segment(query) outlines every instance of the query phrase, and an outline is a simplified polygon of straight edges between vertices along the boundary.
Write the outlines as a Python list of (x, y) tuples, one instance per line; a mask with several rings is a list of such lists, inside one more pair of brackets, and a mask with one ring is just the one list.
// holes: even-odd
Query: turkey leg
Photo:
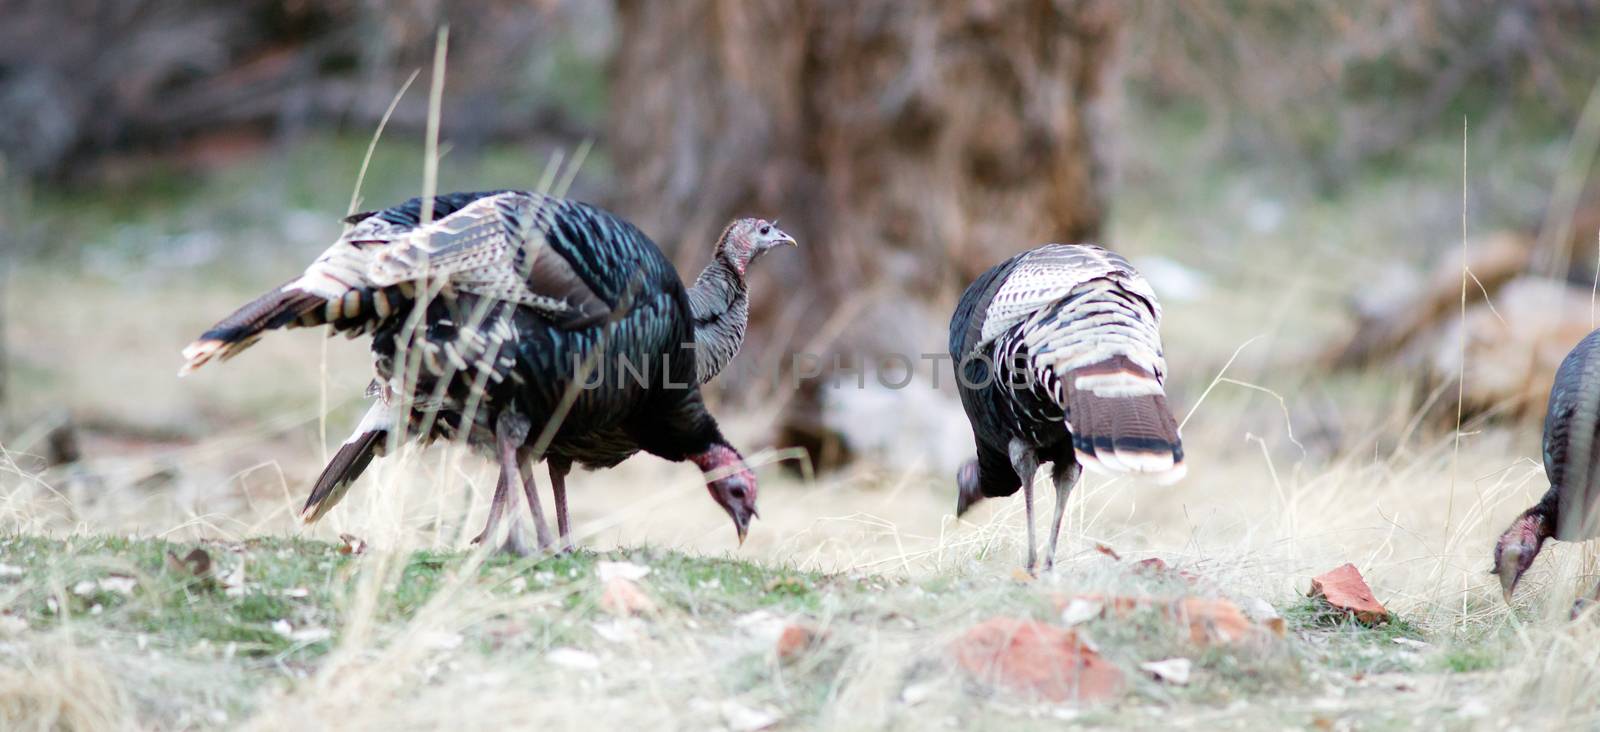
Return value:
[(531, 464), (524, 469), (518, 457), (519, 450), (527, 438), (531, 425), (527, 419), (503, 411), (496, 421), (496, 440), (502, 480), (507, 486), (508, 492), (510, 482), (521, 476), (524, 491), (532, 514), (536, 538), (540, 552), (550, 550), (553, 544), (532, 474)]
[(555, 505), (558, 530), (561, 552), (571, 552), (575, 551), (570, 532), (564, 481), (571, 468), (571, 462), (561, 459), (549, 458), (547, 463)]
[(1038, 467), (1038, 461), (1033, 449), (1020, 440), (1014, 439), (1010, 442), (1009, 449), (1011, 462), (1020, 479), (1024, 495), (1027, 530), (1028, 551), (1025, 567), (1030, 574), (1034, 572), (1036, 564), (1036, 548), (1033, 497), (1033, 479)]
[(1055, 512), (1043, 570), (1048, 572), (1052, 569), (1057, 550), (1057, 544), (1067, 501), (1071, 491), (1081, 475), (1081, 468), (1076, 462), (1072, 462), (1064, 470), (1058, 463), (1054, 468), (1052, 475), (1056, 493)]

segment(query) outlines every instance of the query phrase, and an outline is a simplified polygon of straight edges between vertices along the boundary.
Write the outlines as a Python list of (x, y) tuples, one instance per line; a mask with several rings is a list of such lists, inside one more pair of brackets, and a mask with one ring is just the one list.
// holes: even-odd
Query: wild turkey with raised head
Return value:
[[(185, 349), (185, 372), (238, 353), (273, 328), (326, 325), (350, 336), (371, 332), (376, 379), (370, 391), (378, 400), (320, 476), (301, 516), (312, 522), (337, 503), (366, 465), (396, 437), (461, 439), (495, 459), (502, 469), (482, 540), (493, 535), (510, 499), (513, 477), (521, 475), (541, 549), (551, 545), (531, 475), (531, 463), (548, 457), (554, 478), (574, 461), (593, 467), (611, 467), (641, 449), (673, 461), (692, 460), (706, 473), (711, 494), (733, 519), (742, 541), (755, 509), (755, 479), (704, 408), (698, 386), (703, 367), (695, 324), (716, 298), (702, 291), (698, 309), (670, 264), (650, 239), (623, 219), (586, 204), (516, 190), (436, 196), (425, 220), (421, 199), (347, 219), (353, 226), (301, 276), (239, 309)], [(767, 222), (738, 220), (724, 232), (712, 268), (736, 268), (740, 286), (745, 266), (765, 251), (794, 240)], [(556, 482), (558, 525), (566, 535), (564, 484)], [(744, 297), (743, 287), (724, 287), (719, 293), (731, 304)], [(523, 551), (514, 530), (508, 547)], [(716, 350), (730, 358), (737, 347)]]
[[(1497, 541), (1494, 550), (1494, 573), (1499, 576), (1505, 600), (1508, 604), (1521, 577), (1530, 568), (1546, 540), (1583, 541), (1600, 536), (1600, 445), (1597, 441), (1597, 428), (1600, 424), (1600, 329), (1583, 338), (1558, 366), (1546, 409), (1542, 445), (1544, 468), (1550, 486), (1539, 502), (1519, 515)], [(1599, 587), (1590, 599), (1600, 599)]]
[(951, 321), (949, 351), (955, 365), (958, 390), (975, 436), (977, 457), (958, 469), (958, 517), (983, 498), (1007, 496), (1023, 489), (1028, 529), (1027, 570), (1036, 566), (1032, 481), (1040, 463), (1051, 462), (1057, 500), (1044, 569), (1052, 567), (1066, 500), (1083, 468), (1105, 473), (1142, 475), (1166, 484), (1180, 479), (1186, 471), (1179, 432), (1164, 395), (1165, 365), (1159, 335), (1161, 309), (1152, 289), (1125, 259), (1098, 246), (1051, 244), (1014, 256), (984, 273), (964, 292)]

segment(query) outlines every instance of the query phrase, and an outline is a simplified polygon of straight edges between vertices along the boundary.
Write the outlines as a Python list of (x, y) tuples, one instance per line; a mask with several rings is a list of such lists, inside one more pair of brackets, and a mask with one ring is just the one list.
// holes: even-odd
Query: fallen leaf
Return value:
[(243, 562), (238, 567), (220, 578), (222, 584), (226, 595), (232, 597), (238, 597), (245, 594), (246, 577)]
[(301, 643), (314, 643), (329, 639), (333, 636), (333, 632), (329, 629), (325, 628), (314, 628), (304, 628), (293, 631), (287, 635), (291, 640)]
[(735, 618), (734, 624), (756, 639), (764, 643), (775, 644), (788, 623), (785, 619), (765, 610), (756, 610)]
[(101, 579), (97, 582), (98, 589), (123, 595), (130, 595), (137, 584), (137, 580), (131, 577), (119, 576), (112, 575)]
[(1420, 650), (1430, 648), (1432, 644), (1414, 639), (1402, 637), (1395, 637), (1391, 641), (1396, 644)]
[(639, 621), (619, 618), (614, 620), (593, 623), (592, 627), (597, 635), (608, 642), (617, 643), (629, 643), (635, 641), (639, 636), (638, 629)]
[(1258, 597), (1249, 597), (1244, 600), (1243, 609), (1247, 617), (1258, 622), (1264, 622), (1281, 617), (1276, 609), (1268, 602)]
[(0, 563), (0, 577), (18, 577), (25, 574), (25, 570), (23, 567)]
[(1031, 583), (1035, 581), (1036, 577), (1024, 569), (1019, 567), (1012, 570), (1012, 579), (1021, 583)]
[(1068, 627), (1079, 625), (1101, 616), (1105, 608), (1104, 602), (1098, 600), (1079, 597), (1070, 600), (1061, 614), (1062, 623)]
[(1162, 559), (1153, 557), (1141, 560), (1134, 565), (1136, 570), (1151, 574), (1158, 574), (1168, 570), (1168, 566)]
[(1164, 660), (1142, 663), (1139, 668), (1152, 674), (1157, 680), (1176, 685), (1186, 685), (1190, 678), (1192, 663), (1188, 658), (1173, 658)]
[(1312, 579), (1310, 597), (1322, 599), (1328, 606), (1351, 615), (1358, 621), (1365, 624), (1374, 624), (1387, 620), (1391, 615), (1376, 599), (1372, 591), (1354, 565), (1348, 563)]
[(339, 553), (347, 555), (358, 555), (364, 553), (368, 546), (364, 540), (358, 537), (348, 533), (340, 533), (341, 546), (339, 548)]
[(994, 617), (970, 628), (953, 646), (952, 651), (959, 665), (974, 679), (1006, 688), (1015, 693), (1057, 701), (1105, 701), (1121, 696), (1126, 686), (1122, 672), (1085, 643), (1076, 632), (1031, 620), (1008, 617)]
[(453, 650), (461, 646), (464, 641), (462, 634), (448, 631), (434, 630), (421, 633), (419, 639), (423, 646), (431, 650), (440, 651), (446, 651)]
[(791, 623), (783, 628), (775, 644), (775, 651), (778, 658), (781, 662), (792, 662), (813, 648), (819, 640), (819, 633), (808, 625), (801, 623)]
[(614, 578), (620, 578), (632, 581), (640, 580), (652, 571), (649, 567), (627, 562), (599, 561), (597, 565), (597, 575), (601, 582), (607, 582)]
[(212, 569), (212, 561), (210, 555), (203, 549), (197, 547), (180, 559), (174, 552), (168, 551), (166, 555), (166, 565), (168, 569), (176, 574), (204, 582), (211, 579)]
[(772, 727), (778, 723), (783, 718), (776, 712), (766, 708), (751, 708), (733, 700), (729, 700), (722, 703), (720, 709), (722, 716), (728, 727), (736, 732), (754, 732)]
[(786, 591), (793, 593), (804, 592), (808, 587), (805, 582), (796, 577), (790, 576), (783, 576), (774, 578), (768, 581), (765, 586), (765, 591), (769, 593)]
[(931, 698), (936, 688), (936, 684), (932, 682), (924, 682), (907, 685), (901, 692), (900, 699), (903, 703), (909, 706), (916, 706)]
[(1182, 599), (1176, 609), (1180, 621), (1188, 624), (1192, 641), (1201, 645), (1228, 644), (1244, 640), (1251, 635), (1252, 626), (1237, 605), (1227, 600), (1189, 596)]
[(601, 608), (609, 613), (622, 617), (653, 613), (657, 609), (653, 600), (633, 580), (620, 576), (614, 576), (604, 581), (604, 586), (599, 602)]
[(1104, 544), (1097, 543), (1095, 546), (1095, 550), (1115, 560), (1122, 560), (1121, 556), (1112, 548)]
[(546, 660), (555, 665), (574, 670), (594, 670), (600, 667), (600, 659), (592, 653), (569, 647), (561, 647), (551, 650), (546, 656)]

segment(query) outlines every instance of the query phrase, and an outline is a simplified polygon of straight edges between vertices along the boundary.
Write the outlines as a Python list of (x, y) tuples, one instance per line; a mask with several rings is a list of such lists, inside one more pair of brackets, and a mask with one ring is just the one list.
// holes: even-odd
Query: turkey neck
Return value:
[(701, 272), (688, 292), (695, 331), (695, 344), (696, 372), (698, 383), (704, 384), (719, 373), (729, 363), (739, 350), (746, 332), (749, 309), (747, 287), (741, 272), (728, 262), (719, 250), (708, 266)]

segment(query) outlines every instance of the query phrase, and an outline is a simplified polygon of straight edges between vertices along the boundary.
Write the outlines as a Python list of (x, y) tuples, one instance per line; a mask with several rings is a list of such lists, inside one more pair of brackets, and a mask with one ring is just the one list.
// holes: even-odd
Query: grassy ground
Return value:
[[(0, 713), (12, 725), (51, 720), (69, 728), (111, 727), (130, 717), (164, 727), (231, 727), (245, 721), (265, 729), (307, 717), (354, 728), (425, 727), (455, 722), (573, 727), (649, 724), (669, 715), (682, 728), (742, 727), (767, 719), (798, 727), (1049, 727), (1064, 718), (1086, 723), (1293, 726), (1407, 727), (1424, 715), (1445, 727), (1509, 721), (1493, 703), (1542, 646), (1520, 651), (1505, 632), (1467, 644), (1400, 619), (1371, 629), (1325, 614), (1308, 600), (1282, 606), (1290, 631), (1282, 640), (1226, 646), (1198, 646), (1183, 629), (1152, 613), (1090, 621), (1078, 628), (1110, 659), (1133, 672), (1129, 695), (1109, 706), (1055, 706), (979, 687), (949, 668), (947, 648), (965, 627), (997, 613), (1060, 622), (1055, 598), (1067, 593), (1112, 592), (1165, 598), (1191, 594), (1243, 597), (1213, 583), (1144, 574), (1105, 557), (1033, 583), (965, 573), (917, 579), (824, 573), (640, 547), (528, 561), (441, 551), (350, 553), (348, 546), (303, 540), (189, 543), (85, 537), (65, 539), (3, 537), (8, 661)], [(632, 618), (602, 610), (599, 564), (619, 561), (650, 570), (638, 581), (655, 609)], [(1138, 663), (1174, 657), (1195, 661), (1191, 683), (1174, 687), (1137, 674)], [(775, 638), (789, 622), (813, 627), (820, 640), (797, 655), (780, 659)], [(204, 580), (167, 558), (204, 550), (214, 564)], [(1594, 721), (1578, 709), (1565, 718)]]
[[(34, 252), (13, 266), (5, 293), (13, 367), (0, 484), (0, 728), (368, 728), (670, 726), (681, 728), (1019, 728), (1082, 724), (1248, 728), (1582, 728), (1600, 725), (1597, 623), (1563, 618), (1591, 562), (1577, 546), (1549, 547), (1508, 609), (1487, 570), (1492, 537), (1544, 490), (1534, 425), (1468, 425), (1461, 437), (1418, 426), (1410, 375), (1380, 371), (1328, 376), (1306, 358), (1346, 324), (1343, 300), (1392, 266), (1414, 266), (1455, 243), (1462, 223), (1458, 147), (1420, 146), (1413, 160), (1332, 195), (1238, 161), (1205, 158), (1164, 130), (1126, 132), (1150, 140), (1125, 166), (1110, 243), (1140, 261), (1165, 256), (1210, 283), (1190, 299), (1168, 297), (1164, 336), (1192, 474), (1175, 489), (1088, 477), (1071, 498), (1057, 574), (1031, 582), (1017, 579), (1023, 535), (1019, 500), (989, 501), (958, 522), (946, 472), (879, 466), (870, 457), (845, 472), (804, 480), (775, 469), (760, 448), (773, 416), (758, 405), (717, 413), (760, 464), (762, 518), (741, 550), (693, 469), (643, 458), (571, 480), (581, 554), (534, 561), (481, 556), (465, 548), (482, 521), (493, 478), (480, 459), (444, 448), (380, 460), (340, 507), (314, 528), (292, 520), (306, 485), (358, 414), (368, 366), (361, 345), (298, 333), (266, 341), (238, 360), (178, 382), (178, 348), (219, 314), (302, 266), (336, 230), (365, 141), (321, 140), (199, 182), (172, 175), (127, 192), (40, 193), (21, 202)], [(1131, 678), (1129, 694), (1107, 706), (1045, 704), (974, 683), (952, 667), (948, 648), (970, 625), (999, 614), (1063, 623), (1058, 598), (1081, 593), (1228, 598), (1246, 607), (1271, 606), (1288, 621), (1286, 637), (1266, 643), (1202, 647), (1157, 612), (1089, 620), (1078, 629)], [(1560, 146), (1513, 146), (1475, 138), (1473, 171), (1468, 224), (1473, 232), (1526, 221), (1527, 199), (1561, 168)], [(1304, 596), (1311, 576), (1352, 561), (1398, 618), (1374, 629), (1332, 618)], [(538, 151), (500, 149), (480, 158), (447, 158), (441, 189), (528, 185), (545, 163)], [(602, 561), (649, 568), (638, 583), (657, 611), (625, 619), (600, 609)], [(415, 147), (384, 144), (368, 180), (372, 202), (412, 195), (417, 172)], [(79, 424), (83, 461), (48, 469), (36, 457), (59, 418)], [(821, 644), (787, 663), (774, 654), (775, 637), (790, 622), (820, 630)], [(1156, 682), (1138, 665), (1175, 656), (1193, 660), (1196, 672), (1187, 687)], [(1195, 581), (1134, 572), (1131, 560), (1156, 556)], [(171, 560), (199, 547), (214, 565), (205, 579)], [(365, 550), (346, 554), (340, 534), (358, 537)], [(1112, 545), (1130, 560), (1111, 561), (1096, 545)], [(603, 165), (578, 181), (599, 188)], [(1220, 177), (1172, 173), (1222, 169)]]

